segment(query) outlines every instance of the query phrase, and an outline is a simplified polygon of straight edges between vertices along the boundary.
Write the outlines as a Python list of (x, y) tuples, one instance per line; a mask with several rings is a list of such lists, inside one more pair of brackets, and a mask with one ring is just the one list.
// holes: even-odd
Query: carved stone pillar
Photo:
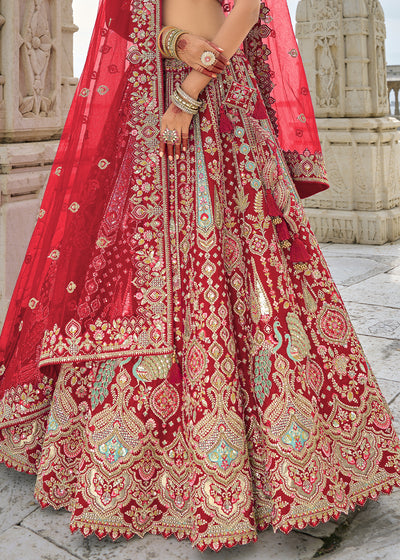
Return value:
[(73, 76), (72, 37), (77, 28), (73, 23), (72, 10), (72, 0), (0, 0), (0, 229), (0, 327), (4, 317), (24, 254), (35, 223), (40, 201), (56, 151), (59, 139), (72, 98), (77, 81)]
[(315, 108), (322, 146), (327, 166), (331, 189), (305, 201), (307, 212), (319, 240), (333, 242), (379, 244), (400, 238), (400, 136), (397, 130), (398, 121), (389, 116), (388, 96), (385, 57), (385, 41), (386, 33), (384, 15), (379, 0), (300, 0), (297, 11), (297, 36), (304, 61)]

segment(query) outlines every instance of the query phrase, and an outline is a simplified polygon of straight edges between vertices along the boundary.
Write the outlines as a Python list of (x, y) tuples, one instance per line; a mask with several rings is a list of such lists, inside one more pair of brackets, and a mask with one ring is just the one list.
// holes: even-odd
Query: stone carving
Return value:
[(317, 45), (317, 55), (316, 53), (317, 64), (316, 73), (318, 78), (317, 85), (317, 102), (320, 107), (334, 107), (337, 105), (338, 101), (334, 94), (334, 88), (337, 75), (337, 71), (332, 53), (332, 51), (336, 44), (335, 38), (326, 36), (324, 37), (318, 37), (316, 41)]
[(368, 0), (368, 13), (375, 16), (377, 20), (378, 20), (384, 23), (385, 19), (384, 12), (380, 3), (379, 0)]
[(387, 81), (386, 72), (385, 51), (385, 47), (384, 40), (380, 39), (377, 40), (376, 53), (377, 69), (378, 85), (377, 83), (378, 91), (378, 99), (379, 107), (386, 109), (387, 101)]
[(5, 314), (36, 218), (42, 194), (57, 150), (58, 142), (75, 89), (77, 81), (73, 76), (73, 35), (77, 28), (73, 23), (72, 10), (72, 0), (0, 0), (0, 229), (0, 327)]
[(21, 101), (18, 109), (24, 117), (45, 116), (53, 116), (51, 110), (55, 103), (54, 92), (52, 92), (47, 83), (47, 78), (52, 48), (52, 42), (46, 6), (44, 0), (30, 0), (24, 11), (24, 20), (21, 32), (21, 45), (20, 54), (24, 80), (20, 85), (21, 89)]
[[(0, 107), (2, 106), (4, 98), (3, 90), (4, 82), (5, 84), (5, 79), (3, 75), (2, 76), (1, 59), (1, 46), (0, 48)], [(3, 26), (5, 22), (5, 18), (0, 14), (0, 33)]]
[(335, 0), (311, 0), (312, 13), (315, 20), (323, 21), (327, 19), (336, 18), (340, 11), (340, 7), (339, 3)]
[(400, 181), (400, 134), (398, 130), (398, 122), (389, 116), (385, 55), (385, 43), (386, 31), (383, 11), (379, 0), (300, 0), (297, 12), (297, 35), (314, 101), (323, 150), (327, 166), (331, 189), (305, 201), (311, 222), (320, 241), (373, 243), (378, 244), (400, 238), (400, 195), (398, 188)]

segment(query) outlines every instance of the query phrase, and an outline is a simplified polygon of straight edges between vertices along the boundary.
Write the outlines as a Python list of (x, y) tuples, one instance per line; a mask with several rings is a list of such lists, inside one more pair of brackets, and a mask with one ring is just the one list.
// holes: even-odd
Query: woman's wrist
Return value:
[(192, 70), (182, 83), (181, 86), (183, 91), (195, 99), (197, 99), (202, 91), (208, 85), (211, 80), (212, 79), (194, 70)]

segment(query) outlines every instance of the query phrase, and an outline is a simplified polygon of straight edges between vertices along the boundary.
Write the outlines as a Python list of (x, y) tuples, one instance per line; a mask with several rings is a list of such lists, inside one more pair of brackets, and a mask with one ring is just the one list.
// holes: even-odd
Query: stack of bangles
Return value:
[[(157, 42), (160, 53), (167, 58), (174, 58), (179, 60), (177, 53), (177, 43), (180, 37), (187, 32), (171, 26), (168, 26), (163, 28), (158, 37), (158, 41)], [(185, 92), (183, 90), (179, 85), (171, 96), (172, 102), (181, 110), (192, 115), (196, 115), (198, 113), (202, 103), (193, 98)]]
[(174, 58), (179, 60), (177, 53), (177, 43), (180, 37), (187, 32), (180, 29), (170, 26), (168, 26), (163, 28), (158, 37), (158, 41), (157, 42), (159, 50), (164, 57), (169, 58)]
[(192, 115), (196, 115), (199, 111), (202, 104), (203, 103), (193, 98), (189, 95), (179, 86), (177, 86), (171, 97), (171, 101), (181, 110)]

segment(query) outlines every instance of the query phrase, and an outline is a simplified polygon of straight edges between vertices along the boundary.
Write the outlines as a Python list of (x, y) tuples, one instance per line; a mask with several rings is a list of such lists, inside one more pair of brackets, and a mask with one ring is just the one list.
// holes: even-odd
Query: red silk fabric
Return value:
[[(253, 68), (271, 120), (275, 126), (280, 146), (285, 154), (288, 166), (300, 197), (304, 198), (329, 188), (314, 113), (312, 101), (303, 64), (294, 33), (286, 0), (261, 0), (260, 20), (247, 37), (243, 46), (246, 55)], [(233, 0), (221, 0), (225, 10), (228, 14), (234, 5)]]
[[(0, 340), (0, 366), (5, 372), (0, 379), (2, 393), (8, 388), (23, 383), (34, 382), (42, 377), (38, 364), (43, 333), (52, 323), (64, 324), (64, 319), (75, 314), (79, 294), (71, 283), (74, 276), (82, 281), (88, 265), (88, 256), (97, 239), (99, 229), (126, 151), (127, 139), (131, 130), (128, 124), (127, 104), (123, 103), (124, 95), (129, 95), (130, 65), (125, 57), (131, 44), (129, 39), (115, 32), (106, 24), (109, 8), (118, 3), (103, 0), (100, 5), (86, 63), (66, 123), (44, 197), (36, 226), (27, 251), (7, 315)], [(116, 31), (126, 31), (126, 23), (133, 25), (128, 11), (122, 10), (114, 15), (113, 26)], [(61, 244), (64, 249), (57, 259)]]
[[(0, 395), (9, 387), (39, 380), (45, 369), (72, 359), (82, 360), (90, 356), (106, 358), (122, 352), (126, 355), (169, 354), (173, 353), (173, 333), (171, 325), (171, 302), (167, 295), (171, 281), (169, 254), (166, 169), (157, 156), (159, 122), (163, 112), (163, 69), (161, 57), (156, 53), (156, 38), (161, 26), (161, 1), (152, 1), (144, 6), (135, 0), (101, 0), (86, 64), (67, 121), (46, 191), (36, 227), (25, 258), (0, 339)], [(244, 44), (244, 51), (253, 68), (266, 108), (275, 127), (291, 173), (300, 196), (307, 196), (327, 187), (313, 113), (300, 56), (292, 56), (297, 49), (285, 0), (263, 3), (259, 22), (253, 29)], [(146, 310), (123, 289), (124, 282), (111, 279), (108, 293), (95, 298), (97, 267), (101, 267), (102, 243), (111, 243), (118, 247), (118, 229), (123, 221), (121, 191), (133, 168), (153, 186), (157, 197), (164, 199), (160, 226), (163, 230), (164, 243), (153, 248), (158, 264), (156, 270), (163, 280), (165, 312), (161, 318), (154, 318), (150, 305)], [(99, 354), (95, 334), (89, 332), (89, 326), (105, 318), (110, 325), (117, 316), (122, 321), (131, 311), (137, 319), (133, 333), (126, 333), (124, 326), (109, 326), (110, 337)], [(90, 283), (86, 276), (89, 260), (94, 270)], [(140, 140), (132, 151), (132, 134), (139, 134)], [(74, 350), (78, 343), (77, 355), (60, 349), (63, 345)], [(142, 344), (144, 331), (150, 342)], [(140, 228), (140, 216), (136, 216), (136, 227)], [(133, 29), (139, 29), (141, 34), (131, 35)], [(79, 327), (73, 322), (79, 317)], [(124, 102), (130, 96), (131, 104)]]

